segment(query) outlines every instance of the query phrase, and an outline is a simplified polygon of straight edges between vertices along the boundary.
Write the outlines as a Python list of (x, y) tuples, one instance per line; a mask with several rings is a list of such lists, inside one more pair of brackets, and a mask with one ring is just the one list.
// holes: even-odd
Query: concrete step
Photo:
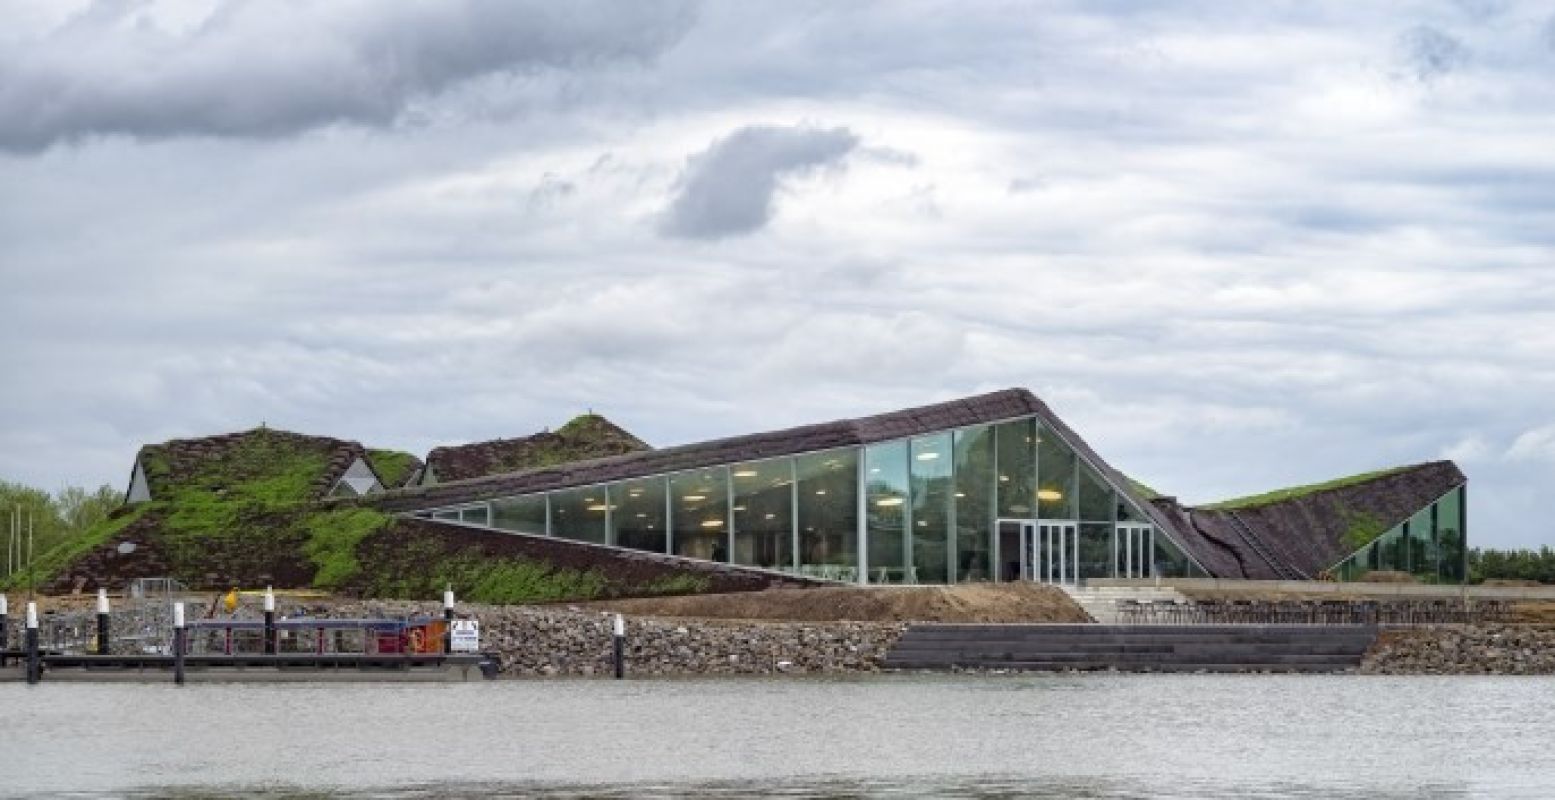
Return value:
[(1073, 671), (1107, 671), (1153, 673), (1258, 673), (1262, 672), (1283, 673), (1319, 673), (1342, 672), (1356, 668), (1351, 664), (1212, 664), (1206, 663), (1184, 664), (1163, 663), (1126, 665), (1101, 660), (1090, 662), (1022, 661), (979, 665), (900, 662), (886, 665), (888, 669), (945, 671), (953, 667), (965, 667), (1003, 670), (1060, 672)]
[(1135, 671), (1186, 670), (1233, 671), (1328, 671), (1357, 667), (1376, 636), (1376, 629), (1369, 626), (1220, 625), (1090, 625), (926, 624), (911, 626), (883, 660), (886, 668), (919, 669), (967, 667), (1010, 669), (1115, 669)]

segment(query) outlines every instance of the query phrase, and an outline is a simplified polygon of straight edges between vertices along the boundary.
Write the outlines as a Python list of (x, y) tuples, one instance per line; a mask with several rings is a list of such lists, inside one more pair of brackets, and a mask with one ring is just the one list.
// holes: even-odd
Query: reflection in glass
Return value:
[(956, 530), (955, 553), (957, 581), (992, 581), (992, 539), (995, 495), (994, 430), (987, 425), (954, 431), (954, 469)]
[(1076, 502), (1075, 469), (1077, 460), (1071, 449), (1051, 430), (1041, 430), (1038, 449), (1038, 488), (1039, 514), (1042, 518), (1064, 520), (1075, 519), (1077, 513)]
[(787, 570), (793, 567), (792, 546), (793, 538), (792, 515), (792, 459), (783, 459), (734, 465), (729, 469), (734, 489), (733, 507), (734, 525), (734, 563)]
[(665, 517), (665, 478), (655, 477), (610, 485), (610, 496), (613, 507), (611, 517), (612, 541), (619, 546), (660, 553), (667, 552), (668, 533)]
[(551, 520), (552, 534), (558, 537), (601, 544), (606, 542), (607, 497), (605, 487), (598, 486), (579, 489), (561, 490), (551, 493)]
[(543, 535), (547, 534), (546, 521), (546, 500), (544, 494), (518, 497), (503, 498), (492, 502), (493, 526), (501, 529), (535, 535)]
[(1465, 543), (1464, 505), (1463, 500), (1464, 487), (1460, 486), (1447, 494), (1437, 504), (1436, 527), (1436, 537), (1440, 554), (1438, 575), (1443, 582), (1462, 583), (1464, 575)]
[(866, 470), (866, 509), (869, 579), (870, 583), (916, 583), (916, 575), (907, 568), (905, 532), (909, 507), (908, 446), (904, 440), (867, 446), (865, 450)]
[(948, 569), (951, 498), (953, 493), (951, 439), (949, 433), (913, 438), (910, 444), (910, 470), (912, 493), (912, 552), (918, 580), (928, 583), (949, 583)]
[[(1035, 519), (1036, 473), (1035, 419), (1025, 419), (996, 425), (996, 443), (998, 466), (998, 517)], [(1008, 560), (1016, 557), (1006, 552), (1003, 556)]]
[(1112, 522), (1114, 507), (1113, 491), (1088, 465), (1081, 463), (1078, 467), (1079, 489), (1079, 520), (1095, 522)]
[(799, 456), (796, 460), (799, 537), (799, 560), (801, 572), (839, 580), (857, 581), (858, 539), (858, 449), (851, 448)]
[(1112, 567), (1114, 544), (1114, 527), (1111, 523), (1087, 522), (1080, 524), (1078, 532), (1078, 571), (1080, 579), (1113, 577)]
[(672, 541), (675, 555), (714, 561), (728, 561), (728, 519), (727, 470), (724, 466), (671, 476), (670, 482), (672, 501)]

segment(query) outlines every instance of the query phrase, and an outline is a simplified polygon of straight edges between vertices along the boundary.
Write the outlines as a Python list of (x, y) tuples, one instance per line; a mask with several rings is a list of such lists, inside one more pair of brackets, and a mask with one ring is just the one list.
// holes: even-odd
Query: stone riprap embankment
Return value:
[[(811, 622), (788, 623), (627, 617), (626, 661), (629, 674), (658, 675), (854, 673), (878, 671), (885, 654), (900, 636), (906, 625), (897, 623)], [(560, 607), (460, 605), (458, 613), (481, 621), (481, 650), (497, 654), (504, 676), (607, 675), (612, 672), (612, 615)], [(366, 602), (333, 604), (326, 613), (335, 617), (383, 617), (417, 613), (436, 616), (442, 612), (435, 603)]]
[(1546, 675), (1555, 674), (1555, 626), (1484, 624), (1465, 626), (1442, 626), (1384, 631), (1364, 660), (1360, 672), (1376, 674), (1459, 674)]

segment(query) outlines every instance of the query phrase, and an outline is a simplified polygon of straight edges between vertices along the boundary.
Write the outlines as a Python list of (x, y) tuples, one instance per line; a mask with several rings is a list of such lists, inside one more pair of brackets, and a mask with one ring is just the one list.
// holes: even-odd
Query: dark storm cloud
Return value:
[(198, 135), (259, 137), (290, 134), (337, 121), (379, 126), (395, 121), (410, 103), (481, 76), (557, 69), (575, 70), (615, 62), (640, 62), (654, 57), (679, 40), (694, 20), (693, 7), (683, 0), (622, 3), (582, 0), (564, 3), (479, 0), (394, 3), (225, 2), (204, 20), (184, 31), (170, 31), (142, 15), (143, 4), (96, 4), (40, 37), (0, 42), (0, 148), (23, 152), (93, 135), (120, 134), (146, 138)]
[(660, 231), (672, 237), (714, 239), (749, 233), (762, 228), (772, 216), (773, 197), (782, 178), (799, 175), (839, 162), (858, 145), (858, 137), (846, 128), (831, 128), (753, 126), (742, 128), (712, 143), (706, 150), (689, 158), (682, 174), (677, 193), (667, 208)]

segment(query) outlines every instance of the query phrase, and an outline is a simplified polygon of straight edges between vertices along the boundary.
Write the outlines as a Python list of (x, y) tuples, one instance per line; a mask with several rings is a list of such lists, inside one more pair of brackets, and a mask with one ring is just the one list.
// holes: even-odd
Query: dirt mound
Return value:
[(608, 601), (586, 604), (591, 607), (634, 615), (689, 618), (826, 622), (835, 621), (897, 622), (901, 621), (998, 623), (1003, 622), (1090, 622), (1088, 616), (1060, 589), (1032, 584), (977, 584), (958, 586), (887, 587), (827, 587)]

